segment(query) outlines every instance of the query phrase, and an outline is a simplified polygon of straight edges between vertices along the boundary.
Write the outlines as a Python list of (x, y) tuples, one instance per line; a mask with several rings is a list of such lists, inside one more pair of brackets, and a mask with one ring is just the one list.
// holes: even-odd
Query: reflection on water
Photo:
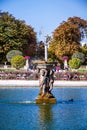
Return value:
[(49, 129), (49, 130), (53, 129), (52, 125), (53, 121), (53, 114), (52, 109), (50, 104), (41, 104), (43, 105), (38, 105), (39, 107), (39, 116), (40, 126), (40, 130), (47, 129), (45, 130)]
[(54, 94), (57, 100), (57, 104), (37, 104), (35, 103), (35, 99), (37, 96), (39, 92), (39, 88), (22, 88), (18, 89), (0, 89), (0, 130), (86, 130), (87, 128), (87, 90), (86, 88), (80, 89), (82, 88), (54, 88), (52, 93)]
[(44, 105), (39, 105), (39, 116), (41, 121), (44, 121), (45, 124), (46, 122), (52, 120), (52, 114), (51, 105), (47, 104), (42, 104)]

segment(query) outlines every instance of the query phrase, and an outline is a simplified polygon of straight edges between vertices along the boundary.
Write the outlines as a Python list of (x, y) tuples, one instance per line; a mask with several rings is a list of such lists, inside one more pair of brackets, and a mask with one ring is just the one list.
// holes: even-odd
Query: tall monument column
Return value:
[(47, 61), (48, 57), (48, 46), (45, 42), (45, 61)]
[(47, 35), (48, 36), (44, 36), (46, 37), (44, 45), (45, 47), (45, 61), (49, 60), (48, 59), (48, 52), (49, 42), (51, 41), (51, 37)]

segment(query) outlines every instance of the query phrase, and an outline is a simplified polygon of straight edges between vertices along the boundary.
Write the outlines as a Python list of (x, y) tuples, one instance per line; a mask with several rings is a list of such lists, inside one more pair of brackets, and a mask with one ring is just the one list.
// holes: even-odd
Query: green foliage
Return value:
[(73, 69), (78, 69), (80, 67), (81, 63), (80, 59), (76, 58), (71, 58), (73, 59), (69, 60), (69, 67)]
[(79, 47), (81, 48), (81, 52), (85, 55), (85, 64), (87, 64), (87, 46), (81, 46), (83, 47)]
[(23, 67), (25, 63), (25, 61), (24, 57), (20, 55), (18, 55), (14, 56), (11, 60), (11, 64), (14, 68), (19, 69)]
[(87, 46), (82, 46), (80, 47), (82, 52), (83, 53), (84, 53), (86, 57), (87, 55)]
[(48, 61), (53, 62), (54, 60), (52, 58), (48, 58)]
[[(33, 28), (29, 25), (26, 25), (24, 21), (19, 20), (14, 17), (7, 12), (0, 12), (0, 56), (3, 56), (1, 60), (2, 60), (7, 53), (8, 52), (11, 50), (20, 50), (22, 51), (24, 55), (29, 55), (31, 56), (35, 54), (36, 44), (36, 33), (35, 33)], [(31, 54), (28, 54), (29, 53)]]
[(67, 21), (63, 21), (60, 25), (61, 26), (59, 26), (54, 30), (53, 34), (53, 38), (49, 48), (50, 55), (52, 52), (53, 56), (54, 54), (58, 57), (56, 58), (60, 58), (60, 60), (63, 55), (67, 55), (67, 56), (71, 57), (73, 53), (77, 52), (75, 51), (80, 51), (80, 42), (84, 37), (85, 34), (87, 34), (86, 27), (87, 29), (87, 21), (82, 19), (78, 17), (71, 17), (73, 18), (69, 17)]
[(78, 70), (78, 72), (83, 73), (87, 73), (87, 72), (86, 68), (85, 70)]
[(37, 51), (36, 56), (40, 58), (40, 59), (44, 58), (44, 43), (45, 42), (41, 41), (37, 43)]
[(8, 52), (6, 56), (7, 59), (9, 63), (10, 62), (11, 62), (12, 57), (16, 56), (17, 55), (22, 55), (22, 52), (18, 50), (12, 50)]
[(80, 59), (81, 63), (84, 63), (85, 61), (85, 55), (84, 54), (80, 52), (77, 52), (73, 54), (72, 57), (72, 58), (76, 58)]

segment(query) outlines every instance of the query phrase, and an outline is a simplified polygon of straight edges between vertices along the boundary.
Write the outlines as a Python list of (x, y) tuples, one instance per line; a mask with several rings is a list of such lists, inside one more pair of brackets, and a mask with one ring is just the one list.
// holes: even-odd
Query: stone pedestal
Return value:
[(7, 65), (4, 65), (4, 69), (7, 69)]
[(25, 70), (27, 71), (29, 68), (28, 58), (27, 60), (26, 58), (26, 65), (24, 67)]
[(45, 97), (39, 96), (37, 97), (36, 102), (37, 104), (42, 103), (48, 103), (55, 104), (56, 102), (56, 98), (55, 97), (51, 95), (52, 96), (47, 96), (50, 95), (46, 93), (44, 96)]
[(50, 103), (55, 104), (56, 103), (56, 99), (51, 92), (53, 88), (54, 76), (53, 68), (53, 64), (38, 64), (37, 68), (38, 70), (39, 75), (40, 75), (39, 79), (40, 91), (38, 97), (36, 98), (36, 102), (37, 104), (42, 103)]

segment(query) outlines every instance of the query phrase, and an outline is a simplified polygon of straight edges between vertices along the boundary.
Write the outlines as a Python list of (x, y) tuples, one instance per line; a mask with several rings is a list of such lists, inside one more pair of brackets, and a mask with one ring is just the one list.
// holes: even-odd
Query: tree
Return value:
[(72, 57), (72, 54), (78, 51), (80, 51), (80, 42), (84, 37), (85, 34), (87, 34), (87, 21), (79, 18), (77, 17), (72, 17), (74, 18), (69, 18), (66, 23), (64, 20), (64, 23), (63, 21), (61, 25), (60, 23), (60, 26), (55, 29), (53, 33), (53, 38), (51, 43), (50, 45), (49, 52), (50, 50), (50, 54), (51, 52), (61, 59), (62, 56), (66, 55), (70, 57), (71, 55)]
[(53, 42), (49, 44), (48, 53), (50, 58), (54, 59), (53, 60), (57, 58), (58, 58), (55, 54), (56, 49), (57, 45), (57, 42), (55, 41), (51, 41)]
[(3, 58), (4, 60), (6, 55), (10, 50), (18, 50), (22, 51), (24, 55), (29, 55), (33, 56), (35, 52), (36, 48), (36, 33), (35, 33), (33, 28), (29, 25), (26, 25), (24, 21), (19, 20), (14, 17), (7, 12), (0, 12), (0, 54), (1, 60), (0, 58), (1, 62)]
[(37, 52), (36, 56), (39, 58), (43, 59), (44, 57), (44, 43), (45, 42), (41, 41), (37, 43)]
[(16, 56), (17, 55), (23, 55), (21, 51), (17, 50), (12, 50), (8, 52), (6, 56), (8, 62), (11, 62), (12, 57)]
[(11, 64), (14, 68), (19, 69), (25, 65), (25, 61), (24, 57), (20, 55), (18, 55), (14, 56), (11, 60)]
[(85, 37), (86, 35), (87, 37), (87, 20), (82, 19), (78, 17), (72, 17), (74, 18), (70, 17), (69, 16), (68, 22), (69, 22), (74, 25), (76, 25), (80, 32), (81, 38), (82, 41)]

